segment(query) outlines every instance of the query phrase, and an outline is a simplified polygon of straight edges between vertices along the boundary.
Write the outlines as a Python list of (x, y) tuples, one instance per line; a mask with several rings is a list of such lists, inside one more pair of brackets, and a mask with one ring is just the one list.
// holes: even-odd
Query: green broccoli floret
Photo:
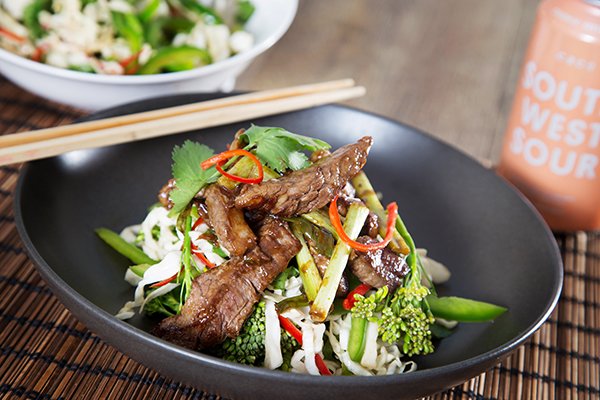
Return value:
[(265, 301), (260, 301), (245, 322), (238, 336), (234, 339), (228, 338), (222, 344), (216, 351), (217, 355), (226, 360), (249, 365), (260, 365), (264, 362), (265, 350)]
[[(229, 361), (236, 362), (248, 365), (261, 366), (263, 365), (265, 354), (265, 301), (260, 301), (245, 322), (238, 336), (234, 339), (228, 338), (219, 346), (213, 350), (213, 354)], [(299, 347), (298, 343), (282, 328), (281, 335), (281, 346), (284, 363), (283, 361), (282, 369), (288, 371), (291, 369), (290, 363), (292, 355)]]
[(431, 335), (430, 325), (434, 323), (435, 319), (424, 302), (425, 297), (430, 292), (427, 288), (419, 284), (418, 286), (411, 285), (407, 287), (403, 287), (398, 290), (390, 302), (382, 311), (382, 315), (379, 325), (379, 330), (382, 340), (389, 343), (402, 342), (403, 353), (409, 356), (420, 354), (430, 354), (434, 349), (431, 339)]
[(382, 311), (386, 304), (388, 293), (388, 286), (384, 286), (379, 289), (373, 294), (367, 297), (357, 294), (354, 295), (355, 301), (353, 308), (351, 310), (353, 317), (366, 319), (372, 322), (378, 322), (379, 318), (378, 313)]
[(424, 298), (429, 294), (429, 290), (412, 276), (405, 282), (405, 286), (399, 288), (392, 297), (388, 296), (388, 290), (385, 286), (370, 296), (366, 297), (357, 295), (352, 311), (353, 317), (365, 318), (372, 322), (377, 322), (379, 327), (379, 337), (388, 344), (401, 343), (403, 353), (409, 356), (420, 354), (430, 354), (434, 349), (431, 339), (432, 335), (430, 327), (435, 321)]

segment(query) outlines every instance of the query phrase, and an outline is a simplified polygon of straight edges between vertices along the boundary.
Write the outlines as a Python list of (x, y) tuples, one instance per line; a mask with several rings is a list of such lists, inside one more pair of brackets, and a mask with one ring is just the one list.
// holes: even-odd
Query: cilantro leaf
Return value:
[(288, 131), (282, 128), (272, 127), (262, 127), (253, 125), (241, 136), (249, 142), (245, 150), (254, 149), (257, 156), (269, 167), (279, 172), (283, 172), (287, 169), (297, 170), (305, 168), (310, 165), (308, 158), (302, 151), (312, 151), (328, 149), (332, 146), (321, 140), (299, 135)]
[(176, 183), (175, 188), (170, 194), (170, 198), (174, 205), (170, 214), (176, 214), (182, 211), (189, 203), (198, 192), (201, 189), (208, 184), (216, 181), (219, 175), (214, 168), (202, 170), (200, 164), (214, 154), (213, 150), (206, 146), (192, 141), (186, 140), (182, 146), (175, 146), (172, 153), (173, 164), (172, 167), (172, 173)]

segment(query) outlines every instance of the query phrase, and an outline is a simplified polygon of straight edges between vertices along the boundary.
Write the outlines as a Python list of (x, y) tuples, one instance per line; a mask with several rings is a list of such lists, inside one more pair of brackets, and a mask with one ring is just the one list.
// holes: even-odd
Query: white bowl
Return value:
[(260, 54), (269, 48), (279, 40), (291, 25), (297, 10), (298, 0), (253, 0), (256, 9), (245, 29), (254, 35), (255, 43), (251, 49), (219, 62), (188, 71), (152, 75), (128, 76), (100, 75), (63, 69), (32, 61), (4, 50), (0, 48), (0, 73), (16, 84), (42, 97), (79, 108), (89, 110), (95, 110), (150, 97), (191, 92), (229, 91), (233, 89), (236, 77)]

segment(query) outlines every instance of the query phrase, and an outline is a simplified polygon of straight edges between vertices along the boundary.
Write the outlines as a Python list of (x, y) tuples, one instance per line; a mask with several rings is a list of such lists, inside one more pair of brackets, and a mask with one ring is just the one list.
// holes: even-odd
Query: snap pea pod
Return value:
[(160, 73), (162, 70), (167, 69), (171, 66), (181, 65), (186, 62), (193, 61), (193, 67), (210, 64), (212, 60), (209, 54), (206, 50), (190, 46), (181, 46), (179, 47), (165, 47), (161, 49), (142, 66), (138, 72), (140, 74), (153, 74)]
[(507, 308), (489, 303), (458, 297), (439, 297), (432, 295), (426, 297), (432, 314), (436, 317), (459, 322), (481, 322), (490, 321), (496, 318), (506, 312)]
[(223, 19), (216, 13), (216, 11), (209, 7), (205, 6), (201, 4), (195, 0), (180, 0), (181, 5), (185, 8), (203, 17), (205, 23), (211, 25), (216, 25), (224, 23)]
[(99, 237), (111, 247), (118, 252), (129, 259), (136, 264), (155, 264), (158, 262), (151, 258), (140, 249), (124, 240), (119, 234), (106, 228), (99, 228), (95, 231)]
[(134, 14), (115, 11), (111, 11), (112, 20), (117, 34), (126, 40), (132, 52), (135, 53), (140, 50), (144, 42), (144, 30), (142, 25), (138, 18)]
[(351, 326), (348, 341), (348, 353), (351, 359), (352, 360), (360, 363), (364, 353), (366, 345), (366, 333), (368, 322), (366, 318), (351, 317)]
[(30, 37), (33, 39), (38, 39), (43, 36), (45, 31), (39, 22), (39, 15), (41, 11), (50, 9), (52, 2), (51, 0), (35, 0), (25, 7), (23, 14), (23, 23), (28, 29), (30, 33)]

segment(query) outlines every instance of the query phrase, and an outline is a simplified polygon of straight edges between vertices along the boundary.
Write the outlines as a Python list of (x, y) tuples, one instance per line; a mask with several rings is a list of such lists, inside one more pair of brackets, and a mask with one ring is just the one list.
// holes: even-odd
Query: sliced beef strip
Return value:
[(163, 320), (154, 331), (155, 335), (174, 343), (192, 349), (200, 349), (212, 347), (220, 343), (228, 337), (235, 338), (264, 290), (287, 266), (290, 260), (300, 249), (300, 243), (294, 236), (285, 222), (275, 217), (267, 217), (259, 230), (259, 244), (240, 257), (234, 257), (217, 268), (207, 271), (194, 280), (190, 296), (185, 303), (179, 315)]
[(170, 198), (170, 194), (171, 192), (175, 187), (175, 179), (169, 179), (167, 183), (161, 188), (158, 194), (158, 199), (161, 204), (167, 209), (171, 209), (173, 206), (173, 204)]
[(235, 133), (234, 138), (232, 142), (229, 146), (228, 150), (233, 150), (243, 148), (243, 144), (240, 138), (243, 133), (244, 135), (245, 129), (240, 129)]
[[(361, 231), (360, 236), (365, 235), (370, 237), (374, 239), (378, 237), (379, 231), (379, 220), (376, 214), (369, 210), (369, 214)], [(343, 216), (346, 216), (349, 206), (353, 203), (363, 203), (360, 199), (344, 196), (340, 196), (337, 202), (338, 213)]]
[(324, 206), (328, 203), (345, 187), (346, 183), (360, 171), (366, 162), (368, 153), (372, 143), (372, 137), (363, 137), (356, 143), (344, 146), (306, 169), (292, 172), (280, 178), (270, 180), (257, 184), (244, 186), (235, 201), (236, 207), (262, 211), (285, 217), (289, 217), (307, 213)]
[(314, 163), (332, 154), (331, 153), (330, 151), (326, 149), (321, 149), (323, 150), (317, 150), (312, 153), (310, 157), (310, 161)]
[[(350, 267), (352, 271), (362, 282), (374, 287), (379, 288), (387, 286), (391, 293), (401, 284), (404, 277), (409, 272), (409, 268), (403, 258), (398, 255), (387, 247), (383, 249), (364, 253), (353, 250), (350, 256)], [(375, 243), (377, 241), (367, 236), (362, 236), (357, 239), (358, 242), (365, 244)]]
[(217, 184), (213, 184), (204, 190), (205, 201), (210, 223), (219, 239), (219, 243), (233, 256), (241, 256), (250, 248), (254, 246), (256, 242), (256, 237), (246, 222), (243, 211), (234, 207), (234, 193), (223, 187)]

